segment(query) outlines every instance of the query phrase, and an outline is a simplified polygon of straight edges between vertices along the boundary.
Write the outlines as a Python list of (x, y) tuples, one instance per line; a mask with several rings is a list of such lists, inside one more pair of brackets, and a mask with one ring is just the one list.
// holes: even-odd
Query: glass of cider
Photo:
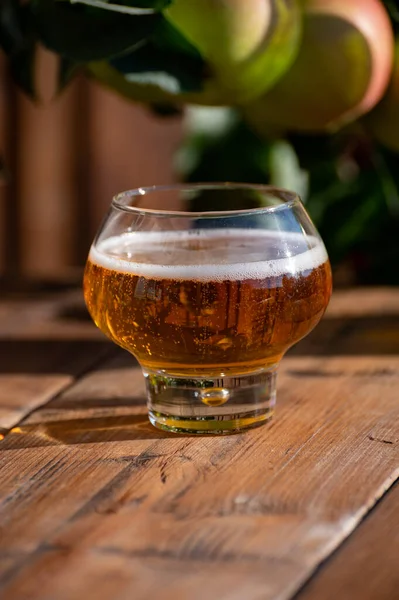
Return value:
[(149, 420), (156, 427), (178, 433), (203, 434), (221, 434), (239, 432), (262, 424), (272, 417), (276, 399), (276, 375), (280, 361), (287, 350), (312, 330), (320, 320), (329, 302), (332, 286), (331, 270), (325, 246), (296, 193), (268, 186), (222, 183), (218, 184), (191, 184), (137, 189), (118, 194), (113, 200), (108, 214), (90, 250), (84, 277), (84, 294), (88, 309), (96, 325), (114, 342), (131, 353), (140, 364), (146, 382)]

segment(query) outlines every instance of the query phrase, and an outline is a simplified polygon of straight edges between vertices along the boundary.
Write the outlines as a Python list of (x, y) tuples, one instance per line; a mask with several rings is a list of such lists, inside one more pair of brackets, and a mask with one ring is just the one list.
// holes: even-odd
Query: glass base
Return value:
[(237, 433), (264, 424), (272, 417), (275, 405), (277, 365), (249, 375), (211, 379), (201, 377), (193, 379), (171, 376), (162, 372), (144, 371), (147, 386), (149, 419), (155, 427), (171, 432), (191, 434), (222, 434)]

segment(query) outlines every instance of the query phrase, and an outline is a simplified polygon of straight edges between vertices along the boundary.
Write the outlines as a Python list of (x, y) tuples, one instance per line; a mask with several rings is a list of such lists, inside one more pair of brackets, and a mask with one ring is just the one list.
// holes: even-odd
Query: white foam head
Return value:
[[(126, 233), (103, 240), (92, 246), (89, 256), (92, 262), (108, 269), (154, 279), (164, 279), (210, 281), (234, 281), (293, 275), (316, 268), (328, 259), (325, 248), (320, 239), (312, 236), (305, 237), (299, 233), (250, 229), (227, 229), (225, 230), (201, 230), (170, 232), (151, 231)], [(192, 249), (188, 250), (187, 243), (205, 244), (217, 240), (219, 245), (217, 249), (211, 243), (208, 249), (195, 249), (195, 257)], [(270, 258), (270, 253), (284, 256)]]

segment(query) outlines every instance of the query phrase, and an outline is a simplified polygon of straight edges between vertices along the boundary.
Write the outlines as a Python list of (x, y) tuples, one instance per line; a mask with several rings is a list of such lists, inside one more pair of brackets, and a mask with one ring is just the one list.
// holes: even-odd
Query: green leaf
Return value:
[(159, 23), (154, 35), (146, 43), (129, 53), (110, 61), (111, 65), (119, 72), (123, 74), (127, 82), (158, 89), (171, 96), (176, 96), (188, 92), (197, 92), (202, 90), (203, 86), (205, 65), (201, 57), (194, 47), (176, 30), (164, 20)]
[(21, 9), (18, 2), (15, 0), (3, 0), (0, 7), (0, 43), (3, 49), (9, 54), (23, 46), (25, 39), (23, 28)]
[[(160, 11), (153, 7), (143, 8), (136, 5), (132, 6), (130, 2), (111, 2), (107, 0), (69, 0), (70, 3), (73, 4), (81, 4), (104, 10), (136, 16), (140, 16), (153, 14)], [(59, 1), (69, 1), (65, 0), (57, 0)]]
[(239, 120), (239, 115), (234, 109), (227, 107), (197, 106), (188, 106), (185, 112), (185, 127), (186, 135), (190, 138), (201, 139), (206, 143), (210, 140), (219, 140), (228, 135), (236, 127)]
[(11, 74), (18, 85), (31, 97), (35, 97), (34, 83), (35, 39), (35, 35), (32, 29), (28, 8), (27, 6), (21, 6), (17, 0), (2, 0), (0, 7), (0, 45), (8, 55)]
[(183, 143), (180, 146), (174, 157), (174, 164), (176, 172), (184, 179), (190, 176), (193, 171), (199, 167), (200, 163), (204, 160), (206, 151), (213, 144), (222, 142), (236, 128), (239, 118), (238, 114), (233, 109), (225, 107), (191, 106), (187, 106), (185, 110), (184, 127), (185, 135)]
[(110, 64), (122, 74), (127, 82), (157, 88), (172, 96), (176, 96), (188, 91), (199, 91), (202, 86), (202, 78), (171, 56), (164, 53), (157, 49), (151, 43), (128, 55), (112, 60)]
[(47, 47), (65, 57), (77, 62), (91, 62), (114, 57), (129, 51), (141, 44), (152, 34), (162, 18), (161, 14), (153, 14), (141, 16), (127, 15), (91, 7), (81, 4), (70, 4), (69, 2), (53, 0), (32, 0), (31, 8), (35, 24), (41, 40)]
[(241, 121), (235, 121), (233, 114), (230, 123), (226, 123), (226, 127), (221, 127), (219, 136), (199, 135), (194, 134), (187, 140), (183, 149), (179, 152), (178, 161), (178, 167), (183, 168), (183, 176), (186, 181), (225, 181), (253, 183), (267, 183), (269, 178), (267, 157), (269, 152), (269, 142), (261, 140)]
[(33, 100), (36, 100), (35, 79), (35, 60), (36, 56), (35, 49), (35, 45), (31, 43), (25, 50), (18, 53), (11, 57), (10, 58), (10, 69), (12, 77), (15, 82), (22, 90), (26, 94)]
[(58, 76), (58, 91), (61, 92), (66, 88), (81, 70), (81, 64), (64, 57), (61, 57), (59, 61)]
[(166, 19), (162, 19), (158, 25), (152, 39), (153, 42), (157, 47), (189, 56), (201, 61), (201, 55), (197, 48), (175, 27)]
[(270, 183), (275, 186), (292, 190), (296, 192), (304, 202), (307, 198), (309, 186), (309, 173), (301, 168), (298, 157), (292, 145), (287, 140), (278, 140), (271, 145), (269, 157), (270, 179)]
[(181, 116), (183, 111), (182, 107), (171, 104), (165, 103), (149, 103), (149, 107), (153, 114), (159, 117), (174, 117)]
[[(351, 199), (349, 195), (346, 199), (346, 211), (341, 207), (335, 206), (335, 211), (341, 212), (342, 222), (334, 224), (334, 228), (330, 226), (332, 235), (334, 240), (335, 252), (338, 256), (345, 256), (351, 248), (355, 246), (356, 242), (362, 238), (367, 232), (371, 228), (377, 223), (379, 208), (378, 196), (372, 186), (368, 195), (364, 196), (361, 203), (357, 202), (357, 195)], [(375, 183), (370, 178), (370, 184)], [(364, 178), (366, 181), (366, 174)]]
[(373, 160), (375, 167), (376, 175), (379, 179), (382, 193), (386, 202), (387, 208), (392, 217), (399, 218), (399, 178), (397, 174), (398, 163), (397, 156), (381, 147), (381, 149), (375, 148)]
[(121, 0), (123, 1), (117, 0), (111, 0), (115, 3), (122, 4), (128, 6), (146, 9), (152, 9), (156, 11), (160, 11), (162, 10), (171, 4), (173, 0)]

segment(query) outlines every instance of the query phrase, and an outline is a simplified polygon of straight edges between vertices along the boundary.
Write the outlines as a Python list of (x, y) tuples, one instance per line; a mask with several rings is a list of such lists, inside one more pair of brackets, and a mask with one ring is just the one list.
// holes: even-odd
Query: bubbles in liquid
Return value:
[(214, 387), (216, 388), (207, 388), (200, 391), (199, 395), (201, 400), (205, 405), (213, 407), (221, 406), (227, 402), (230, 396), (230, 393), (228, 389)]
[(176, 280), (194, 279), (198, 281), (232, 281), (275, 277), (287, 274), (294, 274), (316, 268), (327, 260), (327, 255), (324, 245), (318, 238), (291, 232), (251, 230), (247, 229), (219, 229), (215, 230), (198, 230), (175, 232), (131, 232), (112, 237), (98, 243), (90, 252), (90, 260), (108, 269), (154, 279), (170, 278)]
[[(319, 321), (326, 307), (331, 290), (331, 273), (325, 249), (319, 238), (298, 233), (241, 229), (217, 229), (185, 232), (132, 232), (100, 241), (91, 251), (85, 274), (85, 300), (95, 322), (109, 337), (136, 356), (140, 363), (150, 370), (165, 369), (178, 376), (187, 372), (219, 377), (222, 373), (241, 374), (274, 365), (289, 347), (309, 332)], [(197, 397), (201, 403), (224, 403), (224, 396), (211, 390), (209, 396)]]

